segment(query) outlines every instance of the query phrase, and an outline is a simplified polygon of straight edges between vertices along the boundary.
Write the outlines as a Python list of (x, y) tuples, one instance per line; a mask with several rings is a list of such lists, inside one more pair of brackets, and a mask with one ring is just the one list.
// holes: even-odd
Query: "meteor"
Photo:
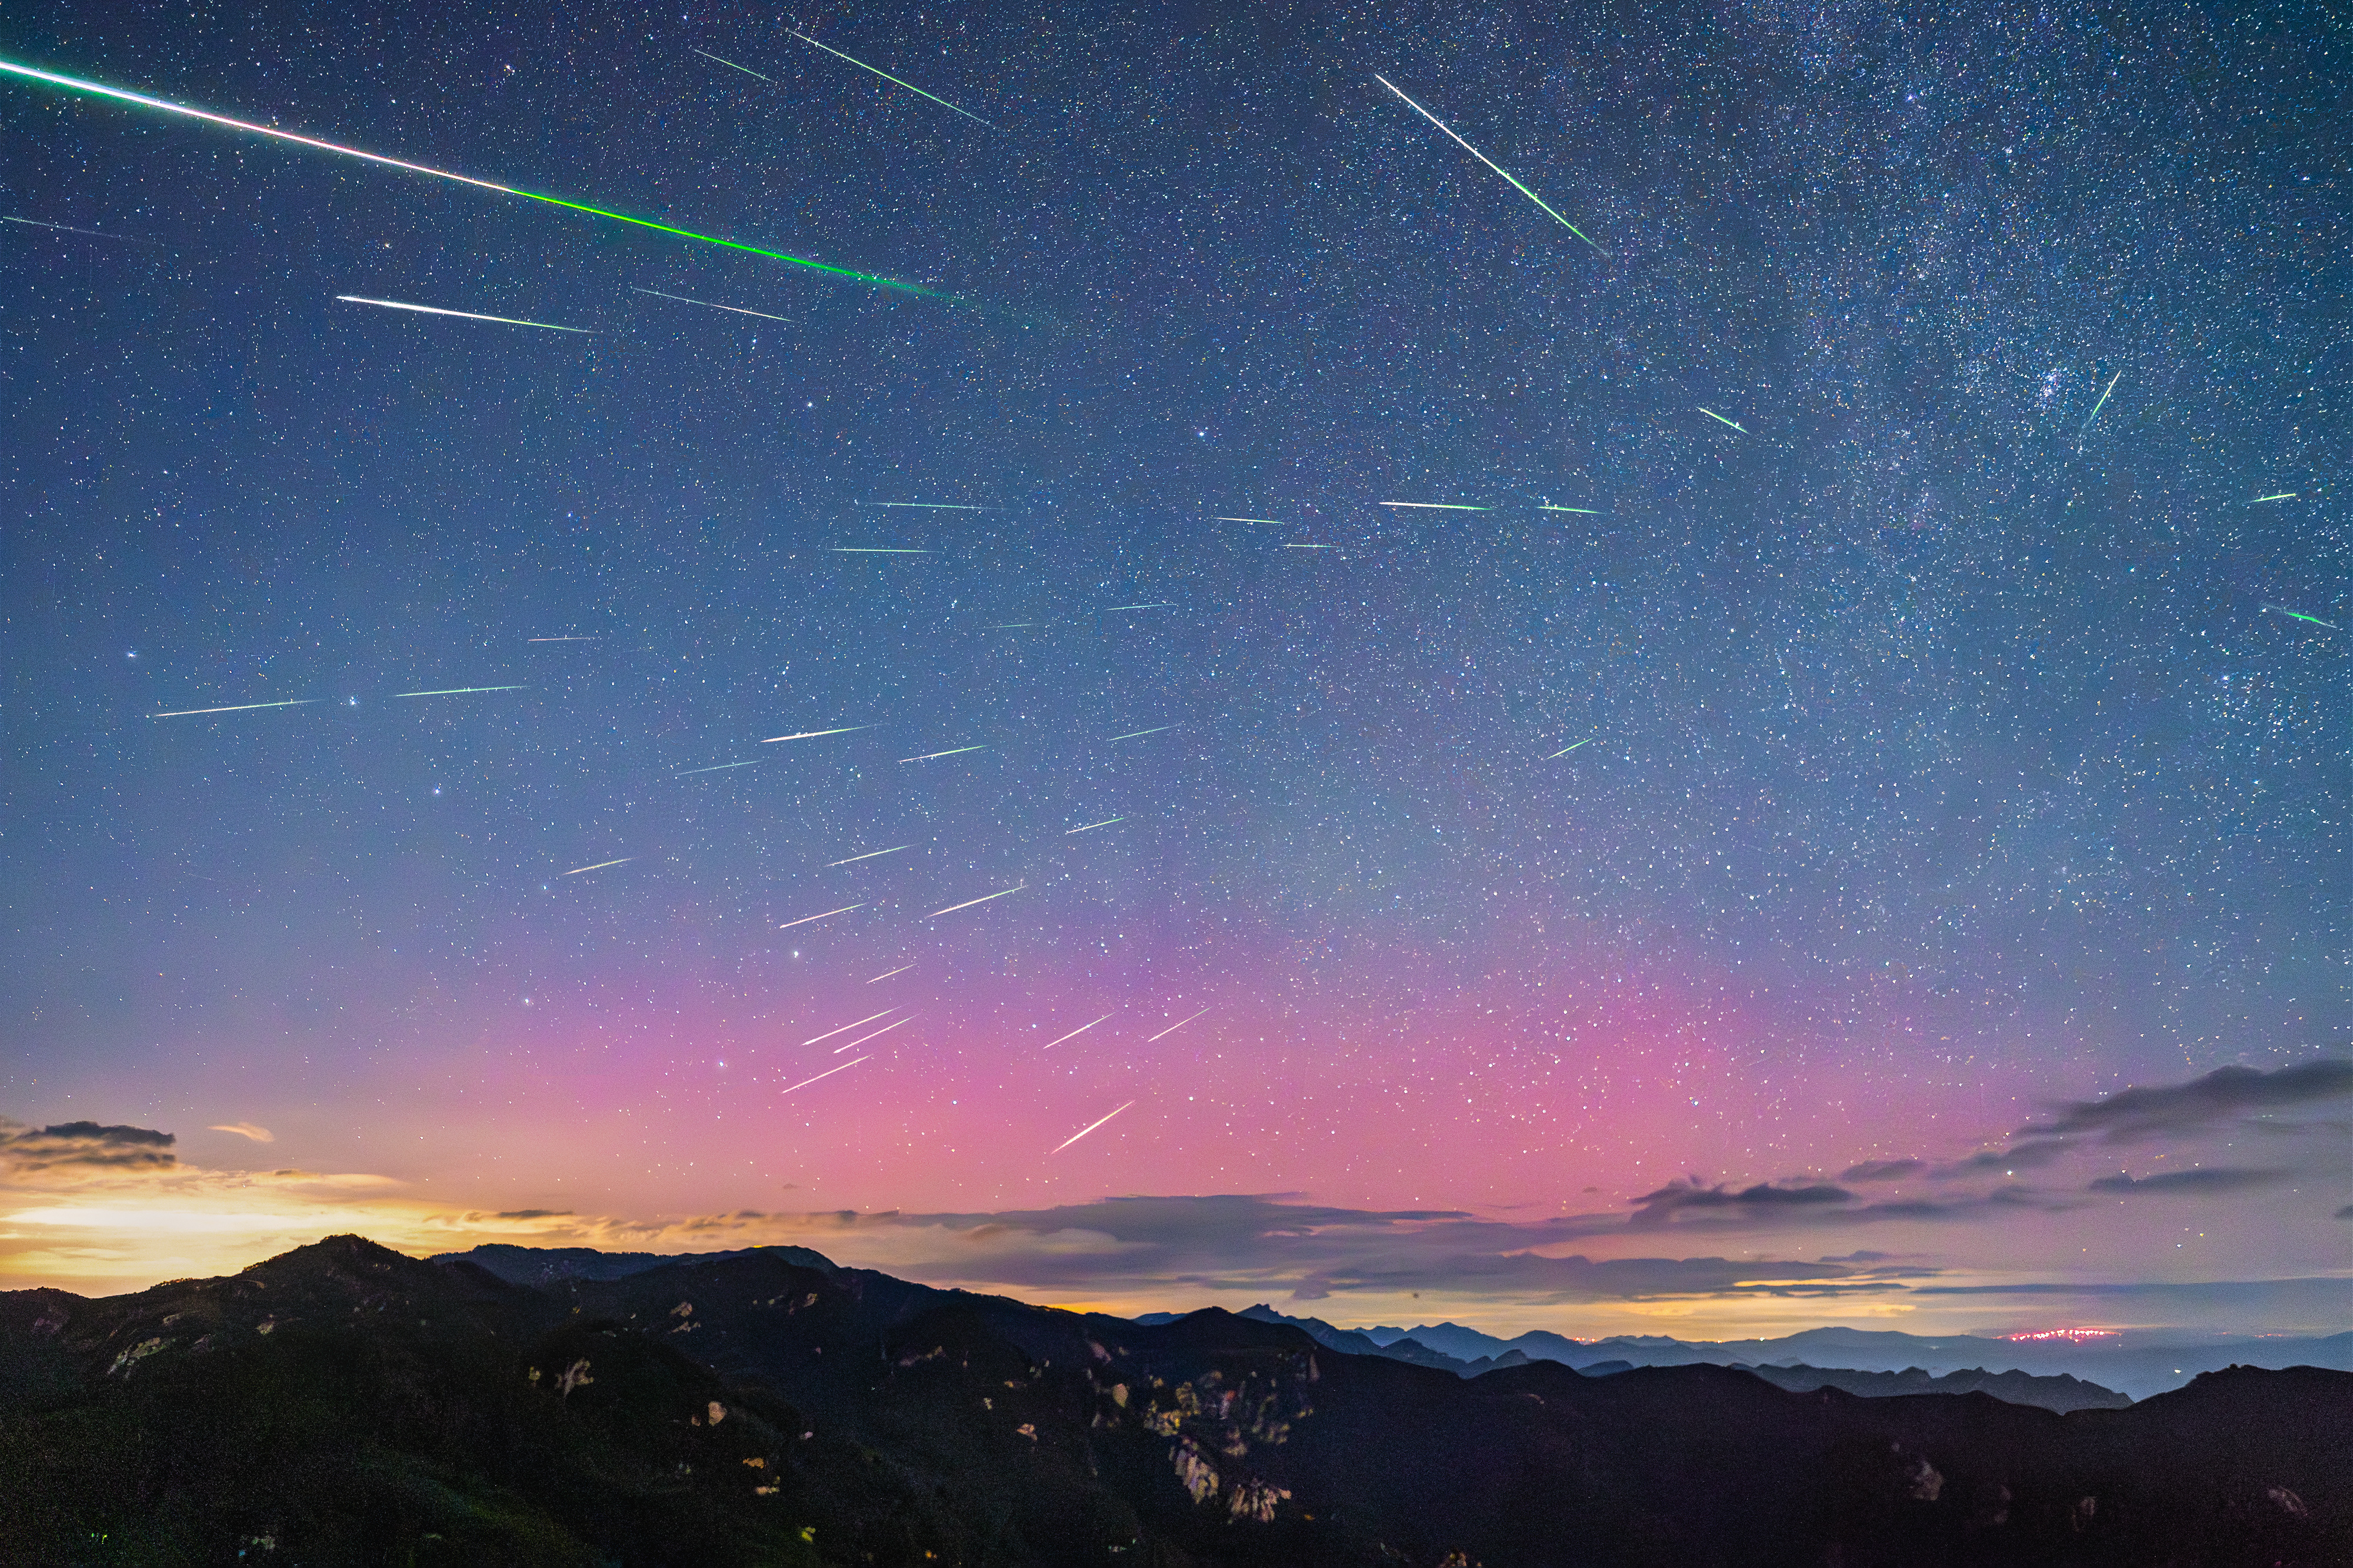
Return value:
[(545, 637), (526, 638), (528, 643), (550, 643), (591, 640), (601, 640), (596, 636), (564, 636), (562, 637)]
[(311, 704), (322, 700), (292, 700), (185, 710), (174, 710), (150, 714), (151, 718), (187, 716)]
[(690, 46), (690, 52), (754, 78), (771, 85), (776, 85), (773, 79), (737, 63)]
[(1060, 623), (1051, 621), (1037, 622), (1002, 623), (994, 623), (983, 629), (1011, 629), (1049, 626)]
[(1066, 830), (1066, 837), (1092, 830), (1102, 826), (1113, 825), (1124, 821), (1124, 816), (1120, 816)]
[(779, 1095), (788, 1094), (808, 1085), (860, 1064), (871, 1058), (860, 1058), (803, 1080), (779, 1091)]
[(827, 864), (827, 868), (899, 852), (912, 847), (912, 845), (902, 845), (881, 850), (862, 853)]
[(1129, 1108), (1137, 1101), (1131, 1100), (1073, 1135), (1053, 1150), (1050, 1152), (1050, 1155), (1060, 1152)]
[(1596, 509), (1587, 509), (1540, 504), (1539, 510), (1549, 511), (1594, 515), (1602, 514)]
[(837, 1054), (855, 1047), (913, 1020), (915, 1015), (909, 1015), (840, 1047), (836, 1047), (831, 1054)]
[(1590, 743), (1590, 737), (1573, 743), (1548, 756), (1546, 760), (1550, 760), (1568, 753), (1583, 746)]
[(443, 695), (468, 694), (529, 689), (519, 684), (463, 689), (448, 689), (405, 692), (391, 694), (396, 698), (413, 698)]
[(823, 44), (805, 34), (787, 28), (793, 36), (844, 60), (987, 127), (994, 129), (990, 123), (947, 101), (888, 74), (876, 68)]
[(871, 978), (862, 984), (871, 984), (906, 971), (915, 966), (912, 963), (892, 970)]
[(984, 745), (974, 745), (948, 750), (897, 760), (902, 763), (913, 763), (988, 749)]
[(1747, 434), (1744, 427), (1735, 422), (1701, 405), (1698, 411), (1744, 435)]
[(1175, 607), (1174, 602), (1155, 602), (1157, 603), (1115, 605), (1105, 607), (1103, 613), (1110, 613), (1119, 611), (1141, 610), (1164, 607)]
[(1027, 883), (935, 911), (924, 918), (933, 919), (1017, 892), (1026, 889)]
[(360, 303), (413, 312), (503, 324), (509, 324), (587, 335), (592, 330), (487, 315), (405, 302), (355, 296), (336, 296), (339, 301)]
[(0, 215), (0, 221), (4, 221), (58, 232), (102, 238), (147, 247), (157, 247), (160, 242), (83, 228), (44, 222), (18, 216)]
[(834, 547), (830, 552), (853, 553), (918, 554), (932, 553), (931, 550), (920, 549), (877, 547)]
[(626, 863), (635, 858), (622, 858), (572, 869), (560, 874), (566, 877)]
[(1470, 511), (1483, 511), (1491, 509), (1485, 507), (1451, 503), (1438, 503), (1399, 500), (1382, 500), (1377, 504), (1386, 507), (1396, 508), (1430, 510), (1453, 510)]
[(1605, 256), (1609, 253), (1546, 204), (1530, 189), (1461, 138), (1442, 121), (1377, 72), (1375, 79), (1493, 171), (1504, 178), (1525, 195), (1579, 238)]
[(1271, 524), (1280, 526), (1289, 526), (1282, 520), (1274, 520), (1241, 517), (1213, 517), (1211, 521), (1223, 521), (1259, 524)]
[(764, 758), (745, 761), (681, 771), (672, 775), (673, 777), (692, 775), (715, 771), (723, 771), (754, 764)]
[(1205, 1007), (1193, 1015), (1147, 1038), (1146, 1044), (1154, 1042), (1168, 1034), (1172, 1033), (1205, 1015), (1208, 1008)]
[(886, 1008), (877, 1013), (803, 1042), (803, 1046), (812, 1045), (888, 1016), (894, 1008)]
[(2337, 625), (2281, 606), (2266, 605), (2263, 606), (2263, 610), (2287, 616), (2294, 619), (2322, 626), (2327, 629), (2343, 629)]
[(1104, 1021), (1114, 1015), (1107, 1013), (1071, 1031), (1040, 1047), (1042, 1049), (1051, 1048)]
[(754, 254), (855, 281), (931, 298), (943, 298), (934, 291), (909, 283), (841, 268), (733, 240), (706, 236), (667, 225), (305, 136), (270, 126), (240, 121), (185, 105), (0, 58), (0, 73), (270, 138), (377, 164), (552, 205), (717, 247)]
[(750, 310), (721, 304), (632, 286), (633, 291), (674, 301), (689, 303), (711, 309), (789, 323), (792, 319)]
[(783, 923), (777, 929), (790, 929), (798, 925), (823, 920), (842, 912), (848, 912), (865, 906), (865, 900), (860, 902)]
[(2121, 375), (2121, 369), (2113, 377), (2080, 429), (2087, 431), (2091, 423), (2096, 418)]
[(856, 504), (884, 508), (938, 510), (1003, 510), (998, 508), (955, 503), (862, 501)]
[(1131, 732), (1108, 738), (1106, 743), (1161, 732), (1179, 727), (1175, 723)]
[(2255, 498), (2247, 504), (2258, 504), (2292, 499), (2297, 499), (2297, 492), (2280, 492), (2274, 494)]
[(1282, 548), (1298, 550), (1319, 551), (1337, 549), (1336, 545), (1317, 543), (1284, 543)]
[(768, 738), (758, 743), (771, 743), (856, 731), (879, 726), (872, 724), (868, 724), (795, 733)]

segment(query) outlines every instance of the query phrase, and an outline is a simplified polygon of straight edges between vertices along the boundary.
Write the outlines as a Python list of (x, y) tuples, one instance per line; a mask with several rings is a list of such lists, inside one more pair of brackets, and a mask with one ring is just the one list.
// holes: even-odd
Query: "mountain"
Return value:
[(1825, 1327), (1771, 1340), (1688, 1342), (1657, 1336), (1622, 1336), (1582, 1342), (1540, 1330), (1506, 1340), (1451, 1322), (1405, 1329), (1385, 1326), (1343, 1331), (1385, 1345), (1405, 1339), (1464, 1363), (1518, 1349), (1529, 1357), (1579, 1367), (1612, 1359), (1636, 1365), (1813, 1365), (1891, 1373), (1916, 1368), (1934, 1375), (1972, 1371), (2073, 1376), (2138, 1398), (2179, 1387), (2200, 1373), (2239, 1364), (2278, 1369), (2303, 1364), (2353, 1372), (2353, 1331), (2323, 1337), (2189, 1335), (2172, 1331), (2135, 1331), (2099, 1341), (2017, 1341), (1973, 1336), (1918, 1336), (1898, 1331)]
[(1935, 1376), (1917, 1367), (1895, 1373), (1818, 1368), (1810, 1366), (1747, 1366), (1735, 1365), (1784, 1390), (1801, 1393), (1827, 1386), (1863, 1397), (1886, 1397), (1904, 1394), (1981, 1393), (2011, 1404), (2030, 1405), (2063, 1414), (2078, 1409), (2119, 1409), (2134, 1403), (2127, 1395), (2067, 1375), (2039, 1376), (2013, 1371), (1994, 1374), (1974, 1368)]
[(2353, 1376), (2326, 1370), (2223, 1370), (2130, 1407), (2055, 1414), (1968, 1393), (1859, 1399), (1831, 1387), (1794, 1394), (1726, 1366), (1637, 1367), (1598, 1378), (1539, 1360), (1476, 1375), (1333, 1350), (1299, 1327), (1208, 1310), (1155, 1325), (931, 1288), (765, 1248), (621, 1272), (583, 1267), (520, 1285), (466, 1258), (421, 1262), (347, 1236), (296, 1250), (235, 1275), (95, 1300), (47, 1290), (0, 1294), (0, 1564), (365, 1563), (1046, 1565), (1141, 1563), (1159, 1568), (1721, 1564), (2322, 1564), (2353, 1560)]

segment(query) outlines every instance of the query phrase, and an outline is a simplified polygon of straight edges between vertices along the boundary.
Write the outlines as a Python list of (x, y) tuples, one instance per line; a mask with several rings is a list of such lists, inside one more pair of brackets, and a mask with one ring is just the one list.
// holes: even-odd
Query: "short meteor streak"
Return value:
[(1114, 742), (1153, 734), (1178, 728), (1178, 725), (1171, 724), (1125, 733), (1110, 737), (1107, 742)]
[(1581, 747), (1590, 743), (1591, 737), (1573, 743), (1548, 756), (1546, 760), (1551, 760), (1569, 753)]
[(1602, 515), (1598, 510), (1540, 504), (1539, 510), (1549, 511), (1591, 515)]
[(886, 1008), (877, 1013), (802, 1042), (803, 1046), (812, 1045), (886, 1016), (897, 1008)]
[(935, 911), (923, 918), (934, 919), (1018, 892), (1026, 889), (1026, 883), (1011, 889), (1005, 889)]
[(1109, 1121), (1137, 1101), (1131, 1100), (1073, 1135), (1050, 1152), (1050, 1156), (1058, 1153)]
[(874, 984), (912, 969), (914, 965), (911, 963), (884, 973), (870, 979), (862, 984)]
[(17, 216), (0, 215), (0, 221), (4, 221), (63, 233), (102, 238), (147, 247), (156, 247), (160, 242), (83, 228), (50, 223)]
[(1029, 622), (1004, 623), (990, 624), (986, 629), (1013, 629), (1043, 626), (1060, 623), (1050, 621), (1041, 622)]
[(1609, 253), (1541, 199), (1535, 193), (1461, 138), (1442, 121), (1377, 72), (1376, 79), (1409, 106), (1512, 185), (1579, 238), (1605, 256)]
[(1377, 504), (1391, 508), (1427, 510), (1453, 510), (1470, 511), (1483, 511), (1491, 509), (1485, 507), (1451, 503), (1440, 503), (1398, 500), (1382, 500)]
[(861, 61), (821, 43), (805, 34), (787, 28), (793, 36), (844, 60), (987, 127), (994, 129), (989, 122), (974, 114)]
[(896, 853), (913, 847), (912, 845), (902, 845), (881, 850), (868, 852), (827, 864), (827, 868)]
[(1314, 551), (1335, 550), (1338, 546), (1322, 543), (1285, 543), (1282, 547), (1287, 549)]
[(857, 1058), (801, 1081), (779, 1091), (779, 1095), (790, 1094), (803, 1088), (872, 1058), (867, 1057)]
[(837, 1054), (858, 1046), (913, 1020), (916, 1016), (909, 1015), (840, 1047), (834, 1047), (832, 1054)]
[(897, 760), (902, 763), (906, 763), (965, 753), (988, 749), (986, 745), (973, 745), (924, 754)]
[(1113, 825), (1125, 821), (1124, 817), (1121, 816), (1082, 826), (1066, 831), (1065, 837), (1090, 831), (1102, 826)]
[(2280, 492), (2274, 494), (2255, 498), (2247, 504), (2258, 504), (2292, 499), (2297, 499), (2298, 492)]
[(2333, 630), (2343, 629), (2337, 625), (2281, 606), (2265, 605), (2263, 610)]
[(521, 685), (502, 685), (463, 689), (446, 689), (394, 693), (395, 698), (415, 698), (445, 695), (470, 694), (529, 689)]
[(2121, 375), (2121, 369), (2113, 377), (2080, 429), (2086, 431), (2101, 411)]
[(1147, 1038), (1146, 1044), (1155, 1042), (1168, 1034), (1172, 1033), (1205, 1015), (1209, 1009), (1205, 1007), (1195, 1014)]
[(1212, 517), (1212, 521), (1222, 521), (1259, 524), (1271, 524), (1280, 526), (1290, 525), (1282, 520), (1275, 520), (1243, 517)]
[(744, 761), (681, 771), (671, 776), (689, 776), (716, 771), (722, 771), (753, 765), (765, 759), (754, 759)]
[(865, 900), (860, 902), (783, 923), (777, 929), (787, 929), (822, 920), (865, 906)]
[(1103, 613), (1140, 610), (1166, 607), (1176, 607), (1174, 602), (1157, 602), (1146, 604), (1124, 605), (1105, 607)]
[(562, 637), (533, 637), (525, 639), (528, 643), (549, 643), (601, 640), (596, 636), (564, 636)]
[(775, 86), (774, 79), (746, 67), (702, 50), (690, 47), (690, 52)]
[(1071, 1031), (1040, 1047), (1040, 1049), (1050, 1049), (1084, 1032), (1115, 1015), (1107, 1013)]
[(632, 286), (633, 291), (650, 296), (721, 310), (784, 322), (790, 322), (792, 319), (742, 308), (721, 304)]
[(704, 235), (667, 225), (305, 136), (268, 125), (241, 121), (164, 100), (0, 58), (0, 73), (180, 116), (403, 171), (431, 176), (503, 195), (526, 199), (721, 247), (754, 254), (855, 281), (932, 298), (942, 298), (934, 291), (910, 283), (822, 263), (740, 242)]
[(801, 732), (767, 738), (758, 743), (772, 743), (857, 731), (879, 726), (872, 724), (861, 725)]
[(592, 330), (433, 307), (406, 302), (356, 296), (336, 296), (339, 301), (360, 303), (413, 312), (502, 324), (508, 324), (588, 335)]
[(1742, 426), (1701, 405), (1698, 410), (1711, 418), (1744, 435), (1747, 434)]
[(830, 552), (851, 553), (872, 553), (913, 555), (934, 552), (927, 549), (877, 547), (833, 547)]
[(568, 870), (560, 875), (567, 877), (626, 863), (636, 858), (632, 857), (614, 859)]
[(311, 704), (323, 700), (286, 700), (227, 706), (195, 710), (165, 711), (151, 714), (150, 718), (188, 716)]
[(862, 501), (856, 504), (884, 508), (931, 510), (995, 510), (1003, 509), (985, 506), (956, 503), (944, 503), (897, 501)]

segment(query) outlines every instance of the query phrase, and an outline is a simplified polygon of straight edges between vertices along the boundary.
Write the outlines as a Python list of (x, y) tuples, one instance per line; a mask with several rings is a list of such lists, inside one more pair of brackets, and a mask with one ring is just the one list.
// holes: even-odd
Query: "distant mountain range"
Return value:
[(1720, 1365), (1635, 1366), (1594, 1377), (1513, 1346), (1481, 1375), (1336, 1349), (1300, 1324), (1209, 1310), (1155, 1324), (928, 1288), (784, 1247), (654, 1262), (501, 1247), (423, 1262), (343, 1236), (219, 1278), (94, 1300), (51, 1289), (0, 1293), (0, 1564), (538, 1564), (599, 1568), (1146, 1564), (1158, 1568), (1504, 1568), (1508, 1565), (1866, 1564), (2335, 1565), (2353, 1560), (2353, 1373), (2317, 1369), (2218, 1371), (2126, 1408), (2053, 1413), (1972, 1393), (1859, 1398), (1827, 1385), (1799, 1394)]
[[(1625, 1335), (1584, 1342), (1539, 1330), (1505, 1340), (1451, 1322), (1412, 1328), (1340, 1329), (1319, 1319), (1288, 1317), (1262, 1305), (1245, 1310), (1244, 1316), (1294, 1324), (1327, 1344), (1356, 1353), (1380, 1353), (1469, 1375), (1510, 1363), (1513, 1354), (1586, 1369), (1613, 1370), (1607, 1363), (1630, 1366), (1715, 1365), (1922, 1374), (1933, 1378), (1952, 1374), (2015, 1373), (2086, 1384), (2101, 1394), (2116, 1390), (2136, 1399), (2181, 1386), (2200, 1373), (2237, 1364), (2275, 1369), (2304, 1364), (2353, 1373), (2353, 1331), (2322, 1337), (2207, 1336), (2142, 1331), (2098, 1341), (2016, 1341), (1970, 1336), (1924, 1337), (1895, 1331), (1832, 1327), (1806, 1331), (1774, 1340), (1686, 1342), (1665, 1337)], [(1173, 1321), (1176, 1314), (1153, 1312), (1135, 1320), (1145, 1324)], [(1877, 1385), (1852, 1392), (1898, 1392)]]

